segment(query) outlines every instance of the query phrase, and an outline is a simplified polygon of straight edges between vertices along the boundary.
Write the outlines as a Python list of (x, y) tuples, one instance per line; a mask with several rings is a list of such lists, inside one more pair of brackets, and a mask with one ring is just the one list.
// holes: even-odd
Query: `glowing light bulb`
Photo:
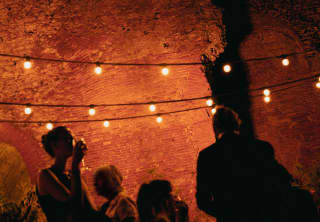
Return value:
[(89, 115), (91, 116), (95, 115), (96, 112), (94, 108), (91, 107), (89, 110)]
[(212, 106), (213, 104), (213, 100), (212, 99), (208, 99), (206, 102), (206, 103), (208, 106)]
[(319, 88), (320, 88), (320, 81), (316, 83), (316, 87)]
[(103, 127), (109, 127), (110, 125), (109, 121), (104, 121), (103, 125), (105, 126)]
[(25, 114), (29, 115), (30, 114), (32, 113), (32, 109), (30, 107), (26, 107), (24, 110)]
[(100, 65), (97, 65), (95, 68), (95, 72), (98, 76), (99, 75), (102, 73), (102, 67), (101, 69)]
[(169, 69), (165, 67), (166, 68), (162, 68), (161, 73), (166, 76), (167, 75), (169, 74)]
[(32, 63), (28, 60), (27, 59), (24, 63), (24, 68), (26, 69), (30, 69), (32, 67)]
[(265, 96), (264, 99), (265, 102), (268, 103), (272, 100), (271, 99), (269, 96)]
[(227, 73), (231, 72), (232, 68), (231, 69), (231, 65), (227, 64), (223, 66), (223, 70), (226, 74)]
[(214, 115), (216, 112), (216, 108), (213, 108), (211, 111), (212, 114)]
[(162, 117), (160, 116), (159, 115), (156, 119), (157, 122), (160, 123), (163, 121)]
[(270, 90), (269, 89), (265, 89), (263, 92), (264, 95), (268, 97), (269, 95), (270, 97)]
[(154, 112), (156, 110), (156, 106), (152, 104), (152, 105), (149, 106), (149, 110), (152, 112)]
[(285, 58), (282, 60), (283, 67), (284, 66), (288, 66), (290, 62), (289, 63), (289, 59)]
[(53, 124), (52, 123), (48, 123), (47, 122), (46, 127), (48, 130), (52, 130), (53, 128)]

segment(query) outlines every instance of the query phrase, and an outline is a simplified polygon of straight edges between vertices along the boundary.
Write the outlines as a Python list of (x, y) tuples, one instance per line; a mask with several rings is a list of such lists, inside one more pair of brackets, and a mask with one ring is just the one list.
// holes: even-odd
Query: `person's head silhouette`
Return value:
[(121, 185), (123, 178), (119, 170), (113, 165), (105, 165), (107, 166), (100, 167), (95, 173), (94, 178), (94, 182), (95, 188), (98, 194), (99, 195), (104, 197), (108, 199), (109, 200), (113, 199), (117, 194), (123, 190), (123, 189)]
[(241, 120), (239, 118), (238, 114), (234, 111), (231, 108), (220, 105), (219, 105), (215, 107), (216, 111), (213, 117), (213, 126), (216, 139), (219, 139), (223, 134), (228, 133), (235, 133), (239, 134), (239, 129), (241, 124)]

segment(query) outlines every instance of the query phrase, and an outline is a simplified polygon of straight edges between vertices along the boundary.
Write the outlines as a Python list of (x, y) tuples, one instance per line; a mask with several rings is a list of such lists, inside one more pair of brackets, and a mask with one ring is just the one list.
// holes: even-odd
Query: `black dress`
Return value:
[[(38, 197), (38, 201), (41, 207), (47, 218), (47, 222), (61, 222), (70, 221), (71, 217), (71, 210), (72, 212), (71, 206), (69, 202), (62, 202), (55, 199), (50, 195), (40, 195), (38, 191), (38, 187), (37, 186), (36, 191)], [(54, 174), (59, 180), (62, 183), (69, 189), (70, 189), (71, 183), (70, 174), (66, 173), (59, 173), (52, 168), (47, 168), (49, 169), (46, 169), (50, 175)]]

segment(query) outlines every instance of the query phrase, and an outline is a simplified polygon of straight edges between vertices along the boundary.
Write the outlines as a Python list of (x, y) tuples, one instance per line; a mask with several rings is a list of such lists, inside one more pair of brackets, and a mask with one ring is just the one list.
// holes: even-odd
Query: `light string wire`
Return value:
[[(73, 105), (67, 104), (40, 104), (24, 103), (4, 102), (0, 102), (0, 105), (21, 106), (26, 106), (30, 107), (32, 106), (37, 107), (35, 106), (42, 107), (48, 107), (65, 108), (63, 107), (70, 108), (82, 108), (95, 107), (93, 108), (100, 107), (106, 107), (125, 106), (148, 105), (153, 104), (174, 103), (191, 101), (195, 101), (199, 100), (212, 98), (212, 96), (201, 96), (203, 97), (187, 98), (188, 99), (173, 100), (151, 101), (146, 102), (126, 103), (104, 104), (77, 104)], [(318, 77), (320, 77), (320, 73), (318, 72), (310, 72), (311, 76), (309, 76), (302, 78), (275, 84), (265, 86), (257, 88), (247, 89), (246, 88), (221, 94), (214, 95), (214, 97), (224, 96), (237, 94), (244, 91), (245, 92), (251, 92), (260, 91), (264, 89), (270, 89), (283, 86), (292, 84), (304, 81), (316, 79)]]
[(188, 111), (197, 110), (205, 108), (210, 108), (207, 106), (200, 106), (202, 107), (198, 107), (192, 108), (179, 110), (168, 112), (160, 112), (156, 114), (139, 115), (135, 116), (124, 117), (116, 118), (97, 119), (85, 120), (73, 120), (53, 121), (44, 120), (36, 121), (29, 121), (9, 120), (0, 120), (0, 123), (5, 123), (3, 122), (10, 123), (38, 123), (42, 124), (47, 123), (74, 123), (93, 122), (98, 122), (109, 121), (122, 120), (135, 119), (139, 118), (152, 117), (152, 116), (156, 117), (160, 116), (167, 115), (184, 112)]
[[(203, 109), (213, 108), (215, 106), (201, 106), (199, 107), (189, 108), (187, 109), (177, 110), (169, 112), (159, 112), (155, 114), (140, 115), (124, 117), (114, 118), (93, 119), (85, 120), (68, 120), (56, 121), (46, 120), (30, 121), (8, 120), (0, 120), (0, 123), (19, 123), (32, 124), (39, 123), (37, 124), (52, 123), (73, 123), (96, 122), (109, 121), (124, 120), (141, 118), (152, 117), (156, 117), (160, 116), (173, 114), (178, 113)], [(261, 87), (248, 90), (250, 91), (255, 91), (262, 90), (266, 88), (272, 88), (284, 86), (295, 83), (298, 83), (304, 81), (310, 81), (316, 78), (316, 77), (320, 77), (320, 72), (318, 74), (298, 79), (281, 83), (270, 85), (266, 87)], [(272, 91), (272, 95), (277, 93), (285, 90), (295, 88), (303, 85), (306, 83), (303, 83), (291, 86), (290, 86)], [(207, 97), (202, 97), (183, 100), (172, 100), (176, 102), (186, 101), (209, 98), (212, 98), (212, 96), (205, 96)], [(234, 92), (217, 95), (216, 96), (230, 95), (239, 93), (239, 91), (232, 91)], [(263, 96), (263, 93), (258, 95), (248, 95), (253, 98)], [(145, 104), (151, 104), (146, 102), (138, 105)], [(247, 91), (248, 89), (244, 90), (240, 90), (243, 92)], [(158, 101), (161, 103), (165, 103), (165, 101)], [(35, 105), (42, 105), (40, 104), (32, 104)], [(22, 103), (17, 105), (23, 105)], [(13, 105), (12, 103), (8, 105)], [(105, 105), (110, 105), (109, 103)], [(61, 107), (60, 105), (57, 107)], [(4, 104), (7, 105), (9, 104)], [(113, 105), (115, 104), (110, 104)]]
[[(16, 55), (12, 54), (0, 53), (0, 57), (8, 57), (22, 59), (35, 60), (51, 62), (69, 63), (84, 64), (99, 65), (120, 66), (186, 66), (203, 65), (203, 63), (201, 62), (178, 63), (129, 63), (113, 62), (87, 61), (73, 60), (59, 59), (49, 58), (35, 57), (24, 55), (25, 56)], [(317, 53), (317, 50), (313, 49), (312, 49), (300, 52), (295, 52), (273, 56), (268, 57), (252, 58), (247, 59), (230, 61), (231, 63), (244, 62), (248, 62), (266, 60), (278, 58), (285, 58), (291, 56), (305, 54), (313, 52)]]
[[(149, 102), (128, 103), (106, 104), (93, 104), (87, 105), (79, 104), (75, 105), (57, 104), (40, 104), (22, 103), (0, 102), (0, 105), (5, 105), (26, 106), (31, 107), (31, 106), (54, 107), (101, 107), (124, 106), (128, 106), (145, 105), (167, 103), (173, 103), (191, 101), (206, 99), (212, 98), (212, 96), (204, 96), (202, 97), (190, 98), (178, 100), (151, 101)], [(167, 115), (177, 113), (201, 109), (208, 108), (211, 106), (203, 106), (199, 107), (191, 108), (169, 112), (165, 112), (153, 114), (114, 118), (101, 119), (81, 120), (47, 121), (49, 120), (31, 121), (7, 120), (0, 120), (0, 122), (21, 123), (65, 123), (88, 122), (95, 122), (121, 120), (141, 118), (155, 116)], [(92, 62), (88, 62), (72, 60), (55, 59), (41, 58), (36, 57), (22, 56), (7, 54), (0, 54), (0, 56), (17, 58), (21, 59), (50, 61), (53, 62), (64, 62), (73, 63), (90, 64), (109, 65), (122, 66), (126, 65), (131, 66), (169, 66), (180, 65), (184, 66), (189, 65), (205, 65), (202, 63), (153, 63), (149, 64), (129, 63), (114, 63)], [(302, 78), (271, 85), (250, 89), (242, 89), (226, 93), (215, 95), (213, 96), (216, 97), (237, 94), (240, 92), (252, 92), (261, 90), (274, 88), (296, 83), (313, 79), (320, 76), (319, 72), (311, 72), (312, 75)], [(247, 62), (254, 61), (258, 61), (277, 58), (286, 58), (290, 56), (313, 52), (316, 50), (311, 50), (303, 52), (296, 52), (282, 55), (278, 56), (255, 58), (243, 60), (240, 62), (247, 61)], [(280, 89), (273, 91), (273, 94), (282, 91), (303, 85), (299, 84), (297, 85), (288, 87)], [(248, 95), (251, 97), (255, 97), (264, 96), (261, 94), (257, 95)], [(231, 61), (231, 63), (235, 63), (239, 61)]]

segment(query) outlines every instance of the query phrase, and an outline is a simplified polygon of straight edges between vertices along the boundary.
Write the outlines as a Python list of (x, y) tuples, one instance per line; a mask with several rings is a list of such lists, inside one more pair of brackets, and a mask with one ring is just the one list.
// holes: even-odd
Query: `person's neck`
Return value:
[(61, 173), (65, 171), (66, 164), (67, 160), (66, 158), (56, 158), (54, 164), (51, 166), (59, 172), (61, 172)]
[(235, 131), (231, 132), (222, 132), (218, 133), (217, 138), (217, 140), (219, 140), (224, 136), (222, 135), (229, 134), (233, 134), (240, 135), (239, 131)]

